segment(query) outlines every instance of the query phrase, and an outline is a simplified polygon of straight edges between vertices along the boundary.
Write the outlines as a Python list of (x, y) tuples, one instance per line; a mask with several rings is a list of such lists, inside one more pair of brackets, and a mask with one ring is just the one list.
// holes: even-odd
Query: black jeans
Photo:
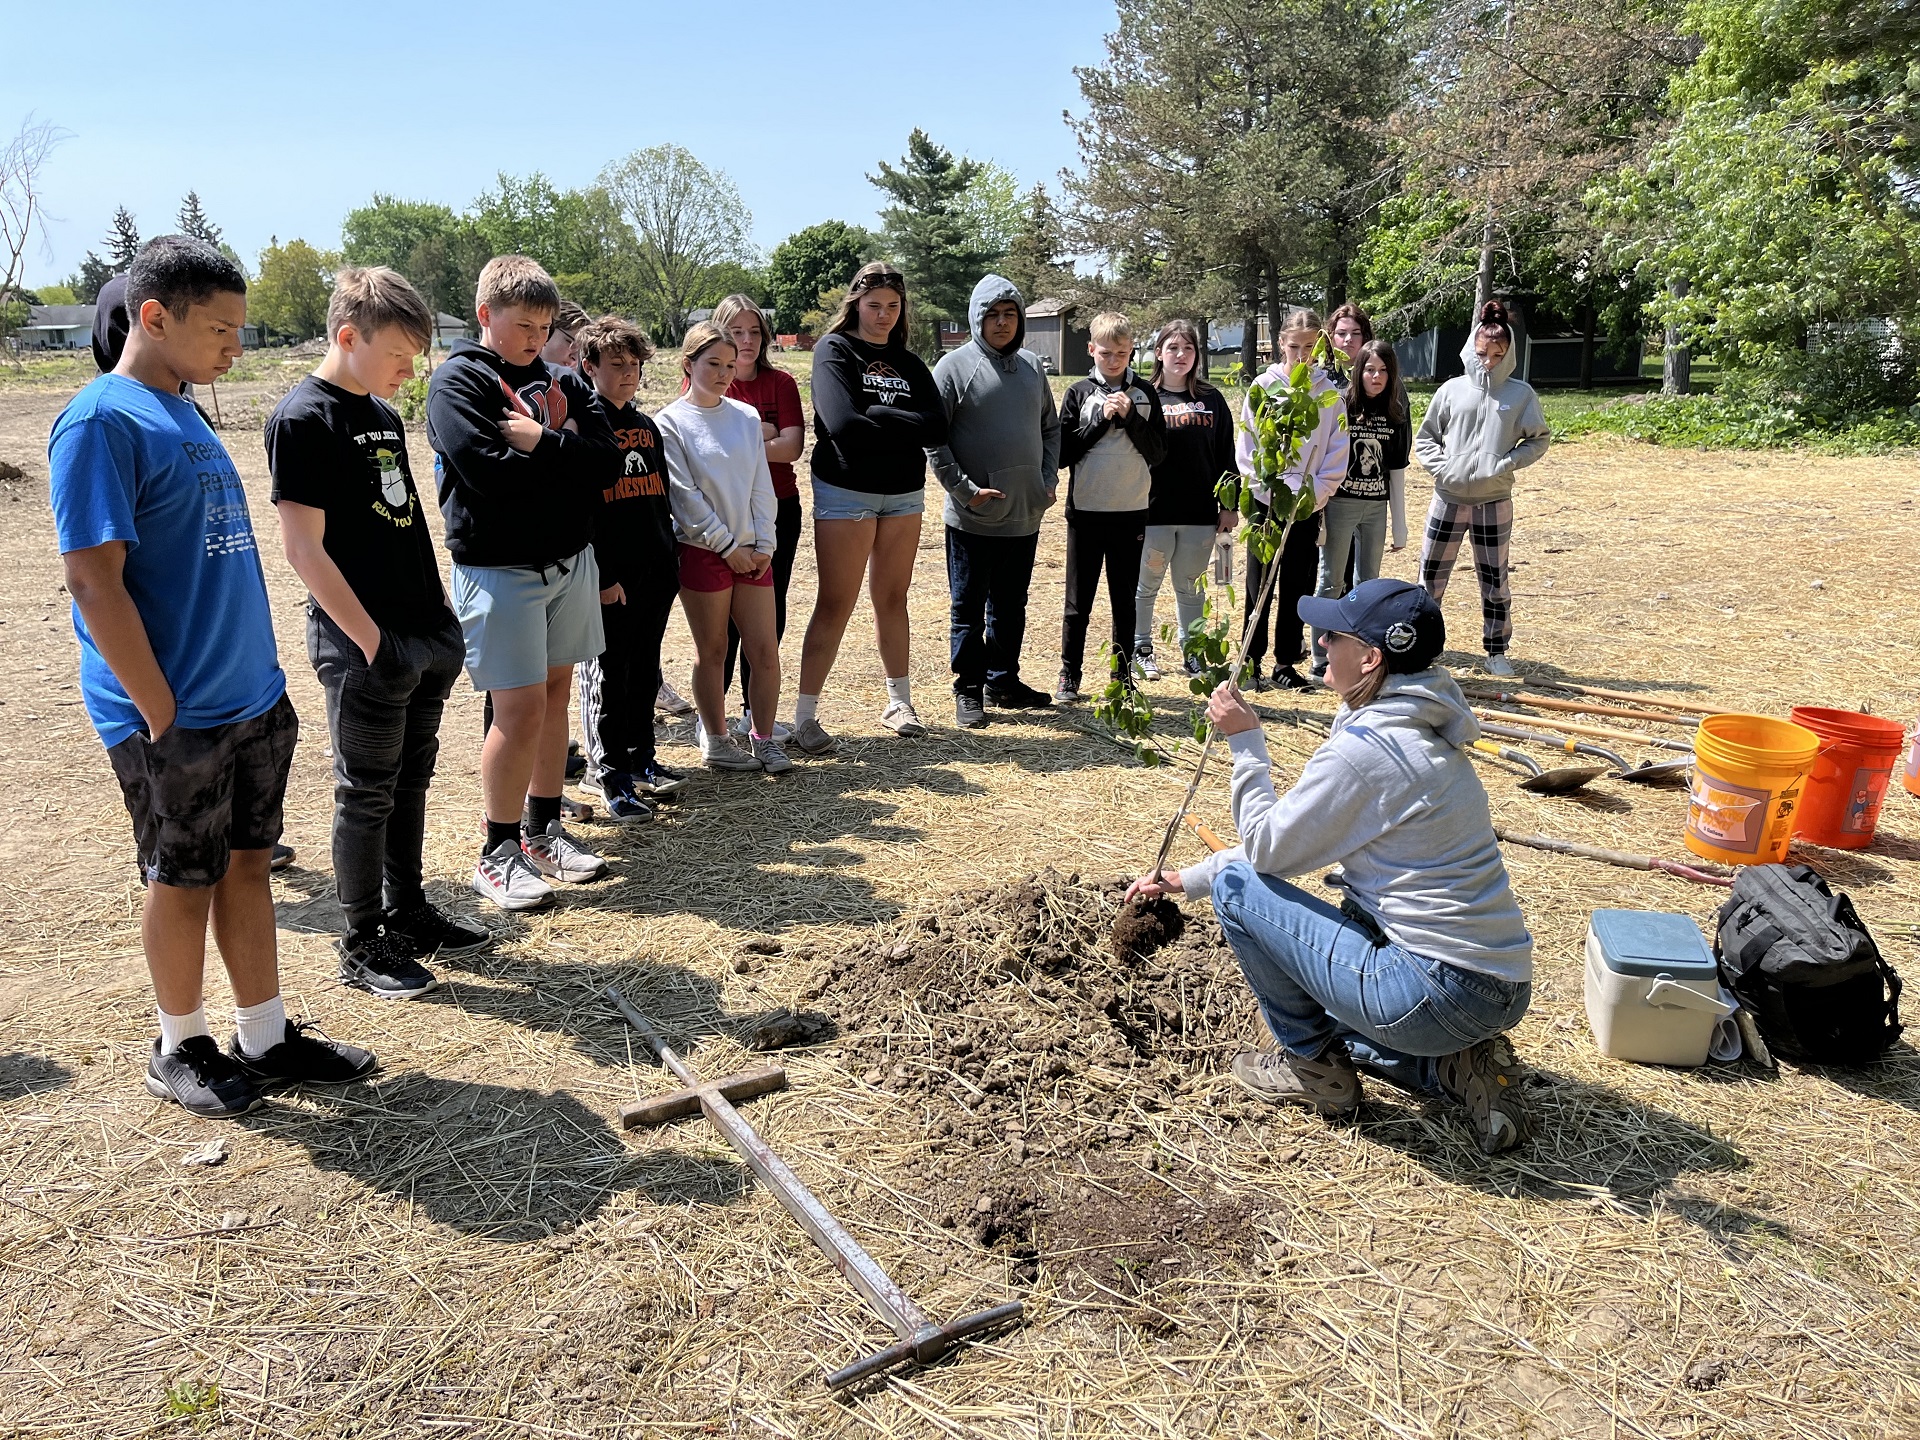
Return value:
[(979, 695), (986, 686), (1000, 692), (1018, 683), (1030, 584), (1037, 552), (1038, 534), (1023, 536), (985, 536), (946, 526), (945, 537), (951, 604), (950, 650), (955, 693)]
[[(787, 620), (787, 596), (797, 554), (803, 519), (801, 502), (797, 496), (779, 497), (776, 520), (776, 547), (772, 563), (772, 574), (775, 597), (776, 640), (783, 639)], [(731, 687), (737, 663), (740, 673), (743, 710), (751, 707), (747, 698), (751, 673), (751, 664), (739, 659), (740, 635), (730, 620), (723, 678), (723, 695)], [(762, 721), (756, 716), (756, 722), (772, 726), (772, 716)]]
[[(1316, 592), (1318, 575), (1320, 516), (1315, 514), (1295, 522), (1283, 550), (1274, 558), (1280, 570), (1272, 593), (1256, 617), (1250, 616), (1254, 629), (1244, 660), (1257, 668), (1268, 652), (1270, 619), (1276, 608), (1281, 619), (1273, 623), (1273, 647), (1276, 664), (1298, 664), (1309, 655), (1303, 637), (1303, 624), (1298, 617), (1298, 602)], [(1265, 581), (1267, 568), (1249, 549), (1247, 557), (1245, 604), (1250, 612)]]
[(1062, 633), (1062, 668), (1079, 675), (1083, 667), (1086, 636), (1104, 565), (1112, 622), (1112, 649), (1116, 668), (1130, 664), (1136, 617), (1136, 593), (1143, 550), (1146, 512), (1069, 511), (1067, 515), (1067, 555), (1065, 565), (1065, 605)]
[(422, 868), (426, 798), (435, 767), (444, 702), (464, 667), (465, 651), (460, 624), (450, 613), (442, 627), (428, 635), (406, 635), (384, 629), (372, 665), (323, 610), (308, 602), (308, 652), (325, 694), (327, 719), (334, 753), (335, 797), (332, 848), (337, 894), (347, 919), (349, 938), (363, 938), (379, 923), (384, 908), (403, 908), (423, 901)]
[(677, 568), (668, 562), (649, 579), (621, 577), (626, 603), (601, 606), (606, 647), (601, 656), (578, 666), (580, 713), (590, 780), (597, 784), (611, 774), (637, 774), (654, 767), (656, 756), (653, 718), (655, 698), (660, 687), (662, 644), (679, 590)]

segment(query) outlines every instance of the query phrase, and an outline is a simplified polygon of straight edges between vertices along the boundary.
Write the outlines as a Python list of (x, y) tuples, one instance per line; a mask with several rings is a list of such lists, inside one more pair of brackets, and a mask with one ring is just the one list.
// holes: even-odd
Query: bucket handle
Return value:
[(1736, 1006), (1717, 996), (1705, 995), (1662, 974), (1657, 977), (1645, 996), (1647, 1004), (1662, 1008), (1673, 1008), (1711, 1013), (1717, 1020), (1731, 1014)]

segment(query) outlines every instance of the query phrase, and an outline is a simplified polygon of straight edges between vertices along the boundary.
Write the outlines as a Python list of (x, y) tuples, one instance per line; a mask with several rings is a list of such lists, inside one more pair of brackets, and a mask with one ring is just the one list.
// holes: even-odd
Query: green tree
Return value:
[(938, 355), (938, 321), (964, 320), (971, 290), (991, 260), (966, 205), (967, 192), (983, 168), (978, 161), (955, 157), (916, 127), (909, 136), (908, 149), (898, 168), (882, 161), (878, 174), (866, 178), (893, 199), (881, 212), (886, 246), (905, 274), (913, 293), (914, 347), (930, 357)]
[(831, 219), (797, 231), (777, 244), (770, 254), (766, 274), (767, 298), (775, 313), (775, 328), (781, 333), (793, 333), (801, 329), (805, 315), (817, 308), (822, 293), (836, 287), (843, 288), (860, 265), (876, 251), (875, 237), (864, 229)]
[(994, 264), (1005, 255), (1027, 220), (1027, 202), (1020, 193), (1014, 175), (993, 162), (982, 162), (960, 199), (960, 209), (967, 227), (969, 240)]
[(82, 303), (71, 286), (64, 284), (41, 286), (36, 293), (38, 303), (44, 305), (72, 305)]
[(356, 265), (383, 265), (409, 278), (435, 310), (466, 317), (473, 311), (474, 284), (489, 254), (486, 241), (474, 223), (457, 215), (451, 208), (435, 203), (403, 200), (388, 194), (376, 194), (370, 204), (351, 211), (342, 222), (342, 253), (345, 263)]
[(1023, 201), (1021, 222), (998, 265), (1002, 273), (1017, 285), (1029, 303), (1040, 299), (1060, 297), (1074, 285), (1073, 269), (1063, 262), (1068, 247), (1063, 224), (1044, 186), (1036, 184)]
[(333, 273), (341, 263), (339, 255), (320, 251), (298, 238), (281, 245), (273, 236), (268, 247), (261, 253), (257, 276), (249, 290), (249, 318), (267, 330), (299, 341), (324, 334)]
[(142, 243), (134, 215), (123, 205), (116, 208), (106, 242), (108, 253), (107, 259), (113, 274), (125, 274), (140, 249)]
[(224, 248), (221, 229), (213, 224), (205, 212), (197, 192), (190, 190), (181, 203), (176, 219), (177, 232), (219, 248)]
[(83, 258), (77, 270), (65, 282), (77, 297), (77, 303), (91, 304), (96, 301), (99, 291), (114, 274), (112, 267), (95, 253), (90, 250)]
[(611, 211), (627, 227), (633, 241), (630, 260), (623, 266), (641, 310), (662, 335), (675, 340), (685, 332), (687, 310), (694, 308), (705, 276), (722, 263), (750, 264), (757, 258), (750, 240), (751, 216), (731, 179), (724, 172), (707, 169), (691, 152), (674, 144), (638, 150), (602, 170), (597, 185), (608, 196)]

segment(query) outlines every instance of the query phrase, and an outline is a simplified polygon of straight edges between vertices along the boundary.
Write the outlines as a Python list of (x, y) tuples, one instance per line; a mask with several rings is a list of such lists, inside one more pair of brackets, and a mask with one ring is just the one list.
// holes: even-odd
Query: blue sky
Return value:
[(494, 0), (230, 4), (99, 1), (74, 10), (48, 3), (20, 6), (8, 18), (9, 64), (0, 122), (9, 132), (30, 112), (71, 132), (47, 174), (50, 255), (35, 248), (25, 271), (28, 285), (61, 281), (104, 236), (115, 205), (127, 204), (145, 235), (165, 233), (190, 187), (250, 266), (271, 235), (334, 246), (343, 214), (378, 191), (463, 207), (501, 172), (543, 171), (562, 188), (587, 183), (609, 159), (671, 140), (733, 177), (754, 216), (754, 238), (765, 249), (799, 227), (829, 218), (872, 224), (879, 193), (863, 179), (880, 159), (898, 159), (915, 124), (952, 150), (1002, 164), (1025, 185), (1052, 180), (1076, 155), (1061, 111), (1079, 106), (1072, 66), (1099, 63), (1114, 14), (1110, 0), (965, 0), (948, 3), (506, 4)]

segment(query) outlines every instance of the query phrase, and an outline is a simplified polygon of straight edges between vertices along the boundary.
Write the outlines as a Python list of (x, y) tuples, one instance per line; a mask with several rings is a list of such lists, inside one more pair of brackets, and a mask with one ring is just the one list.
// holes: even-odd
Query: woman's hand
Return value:
[(1260, 720), (1240, 691), (1229, 682), (1222, 682), (1209, 698), (1207, 710), (1209, 721), (1220, 734), (1228, 736), (1259, 728)]
[(1228, 533), (1237, 529), (1239, 518), (1238, 511), (1222, 509), (1219, 514), (1216, 526), (1217, 533)]
[(777, 439), (779, 435), (779, 431), (776, 426), (763, 420), (761, 425), (763, 438), (763, 442), (770, 442)]
[(723, 557), (730, 570), (737, 575), (754, 576), (759, 569), (760, 555), (741, 546), (736, 546)]
[(1157, 879), (1153, 875), (1142, 876), (1131, 884), (1126, 893), (1125, 899), (1130, 901), (1136, 898), (1151, 900), (1167, 894), (1183, 893), (1184, 887), (1180, 871), (1164, 869)]
[(599, 600), (603, 606), (626, 603), (626, 598), (623, 586), (617, 582), (599, 591)]
[(750, 578), (757, 581), (765, 577), (770, 570), (773, 562), (773, 556), (765, 552), (753, 551), (752, 558), (755, 562), (754, 568), (748, 573)]

